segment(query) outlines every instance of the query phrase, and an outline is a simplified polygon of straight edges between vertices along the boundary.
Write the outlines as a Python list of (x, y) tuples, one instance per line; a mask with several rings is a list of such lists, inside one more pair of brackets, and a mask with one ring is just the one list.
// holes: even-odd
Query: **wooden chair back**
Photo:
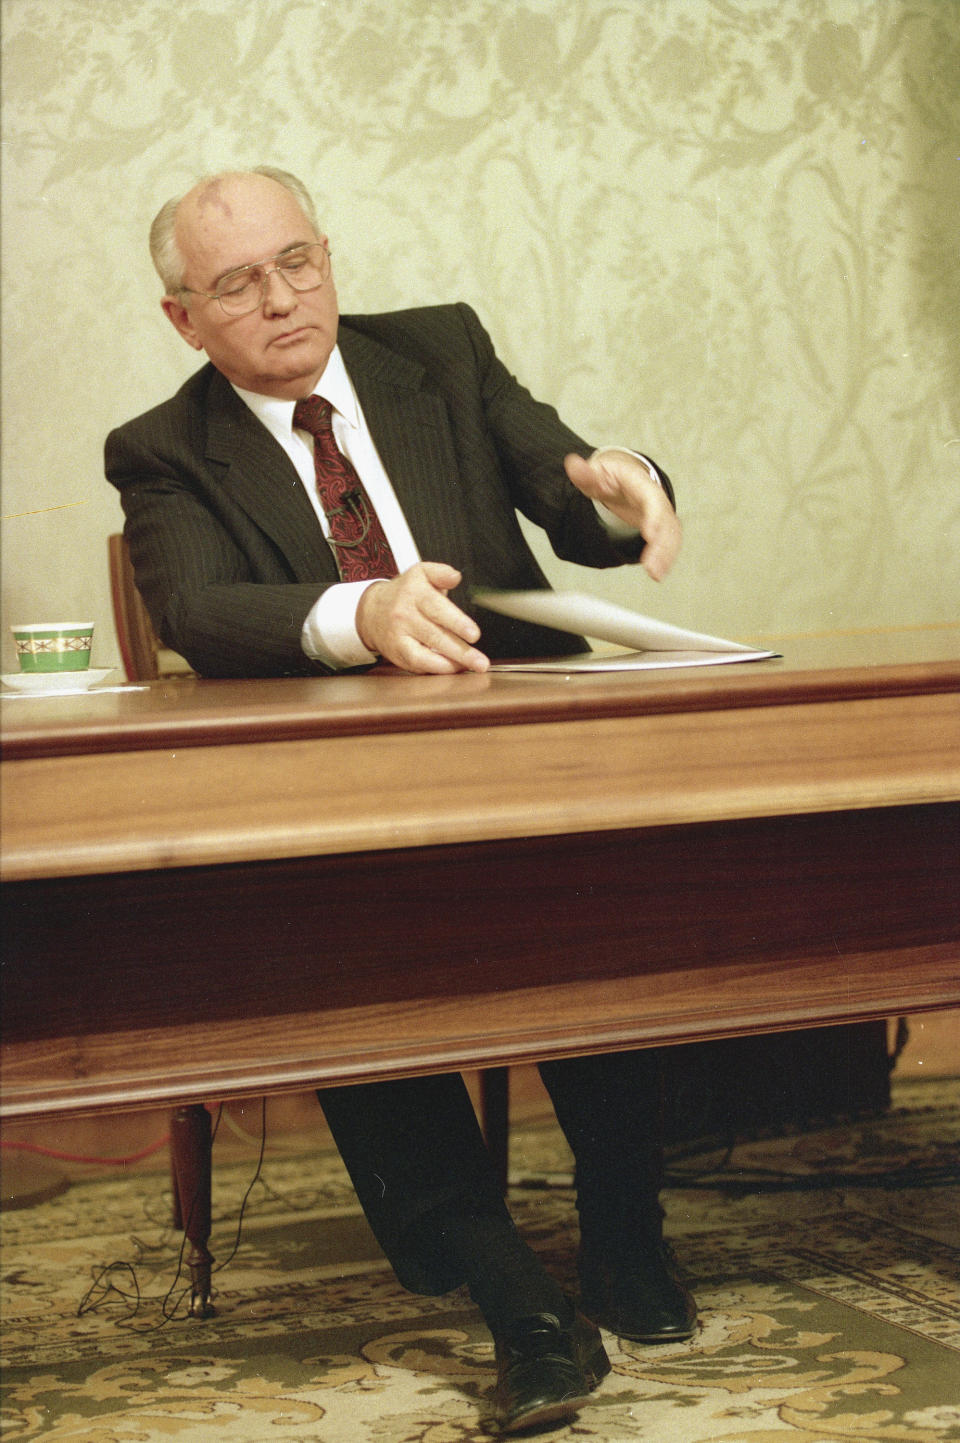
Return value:
[(125, 537), (120, 532), (108, 536), (108, 557), (113, 615), (121, 657), (128, 682), (143, 682), (163, 678), (193, 675), (183, 658), (163, 647), (154, 630), (151, 619), (137, 587)]

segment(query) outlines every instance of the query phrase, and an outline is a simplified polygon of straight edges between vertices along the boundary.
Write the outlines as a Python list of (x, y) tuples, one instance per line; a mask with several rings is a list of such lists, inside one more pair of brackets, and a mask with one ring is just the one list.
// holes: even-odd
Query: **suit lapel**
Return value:
[(242, 401), (220, 374), (215, 371), (208, 399), (206, 455), (222, 469), (221, 486), (275, 544), (292, 567), (297, 580), (337, 580), (336, 565), (301, 480), (282, 447)]
[(442, 560), (463, 570), (469, 568), (471, 551), (468, 528), (460, 495), (460, 472), (444, 402), (423, 387), (424, 367), (399, 355), (366, 336), (341, 325), (339, 345), (374, 441), (423, 560)]

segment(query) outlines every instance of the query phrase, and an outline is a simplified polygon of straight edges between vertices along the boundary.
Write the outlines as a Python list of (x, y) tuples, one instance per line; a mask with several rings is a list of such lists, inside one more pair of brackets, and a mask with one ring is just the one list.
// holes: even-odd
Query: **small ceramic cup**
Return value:
[(89, 668), (94, 622), (52, 622), (12, 626), (20, 668), (23, 673), (44, 673), (85, 670)]

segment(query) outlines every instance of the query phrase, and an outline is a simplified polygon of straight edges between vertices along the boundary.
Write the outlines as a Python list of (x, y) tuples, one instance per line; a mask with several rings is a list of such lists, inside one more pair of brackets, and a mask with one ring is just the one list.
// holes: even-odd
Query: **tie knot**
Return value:
[(331, 428), (331, 404), (319, 395), (312, 395), (296, 402), (293, 417), (293, 425), (315, 436)]

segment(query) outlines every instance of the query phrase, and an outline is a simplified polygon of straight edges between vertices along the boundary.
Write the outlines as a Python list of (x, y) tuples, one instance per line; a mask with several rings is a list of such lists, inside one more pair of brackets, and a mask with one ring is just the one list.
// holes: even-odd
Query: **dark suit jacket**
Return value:
[[(591, 503), (566, 480), (561, 458), (571, 450), (586, 455), (592, 449), (562, 424), (554, 409), (535, 401), (497, 359), (489, 338), (469, 306), (459, 305), (342, 318), (338, 341), (368, 425), (424, 560), (445, 561), (462, 571), (464, 582), (452, 596), (482, 627), (481, 647), (493, 657), (559, 655), (582, 648), (582, 640), (471, 608), (470, 588), (530, 589), (548, 585), (518, 525), (517, 511), (545, 529), (558, 556), (598, 568), (636, 559), (641, 544), (616, 545), (601, 526)], [(207, 364), (168, 401), (112, 432), (106, 441), (106, 475), (120, 491), (136, 578), (160, 637), (204, 676), (252, 676), (318, 672), (324, 669), (306, 658), (299, 643), (303, 622), (321, 592), (338, 579), (335, 562), (299, 477), (285, 453), (217, 370)]]

